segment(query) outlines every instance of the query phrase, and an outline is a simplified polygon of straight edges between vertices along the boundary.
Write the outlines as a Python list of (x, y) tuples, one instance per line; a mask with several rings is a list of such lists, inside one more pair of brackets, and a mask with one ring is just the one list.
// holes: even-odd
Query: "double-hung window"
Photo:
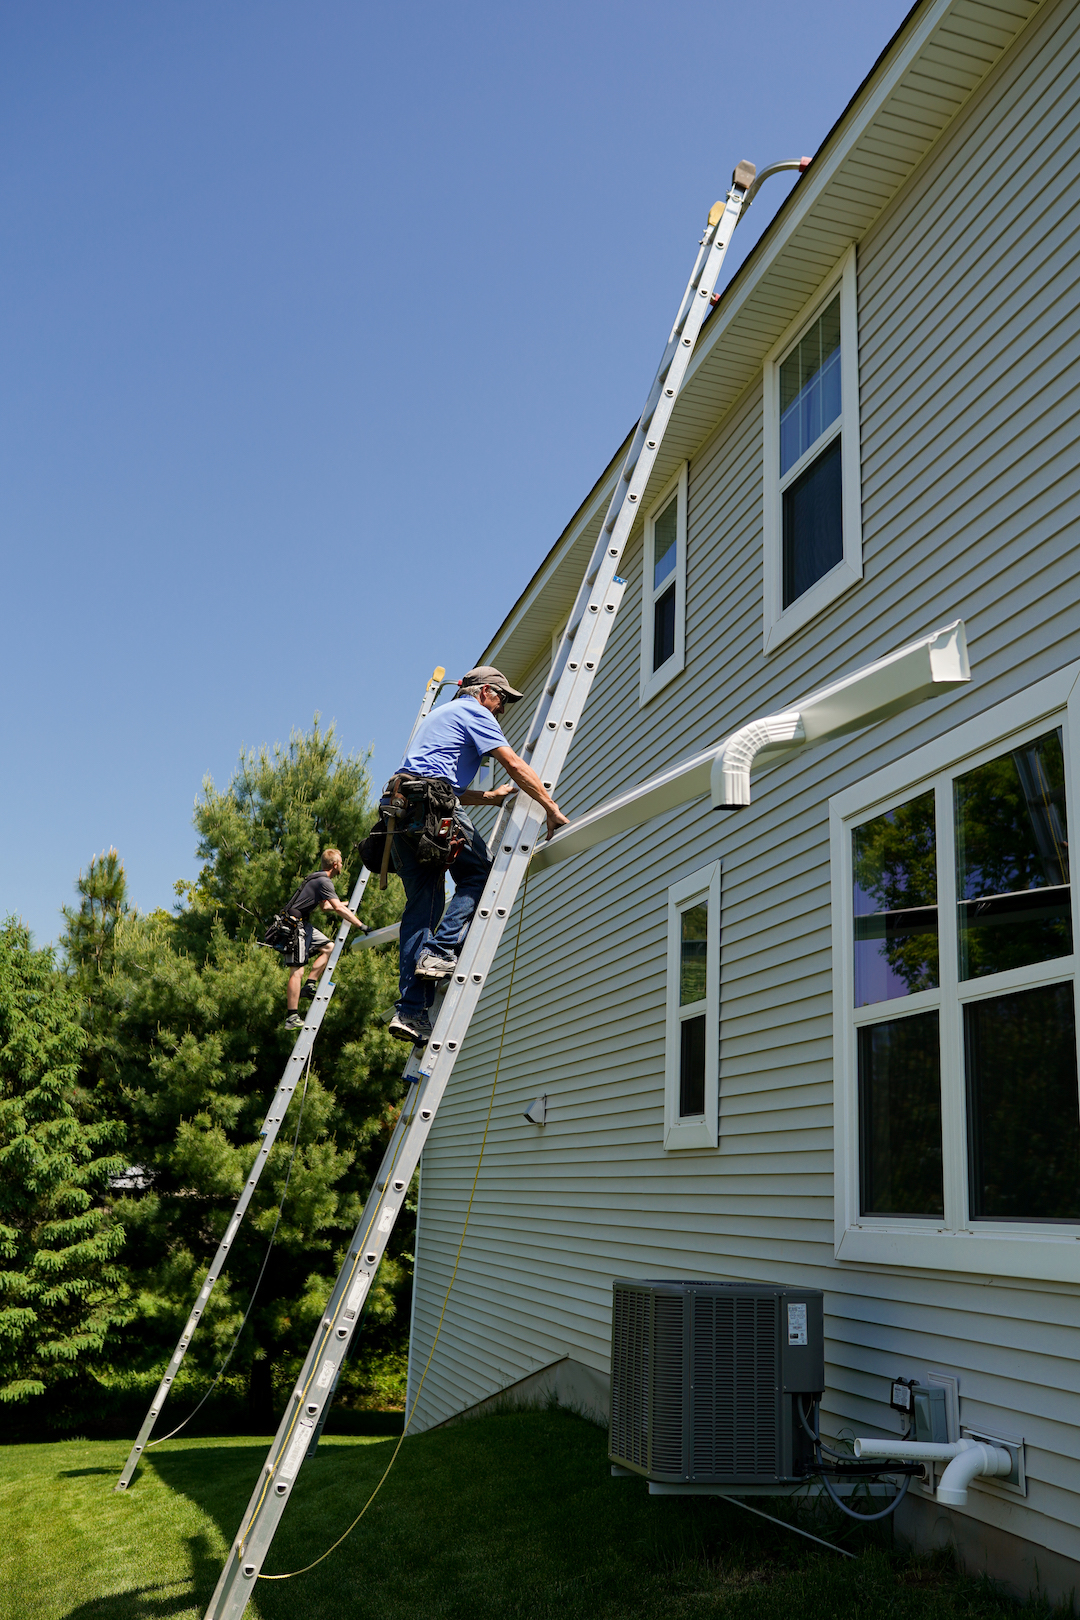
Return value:
[(640, 701), (646, 702), (684, 668), (685, 654), (686, 528), (688, 468), (685, 462), (646, 516), (644, 541), (641, 644)]
[(665, 1148), (716, 1147), (718, 1138), (720, 941), (720, 863), (716, 861), (675, 884), (668, 890), (668, 934), (665, 1107)]
[(802, 318), (770, 353), (764, 371), (764, 635), (766, 653), (800, 628), (862, 576), (856, 261), (853, 246)]
[(1080, 1142), (1073, 900), (1069, 855), (1069, 821), (1076, 813), (1072, 772), (1076, 716), (1067, 698), (1080, 669), (1076, 665), (923, 749), (912, 760), (833, 800), (838, 1110), (845, 1145), (838, 1183), (839, 1257), (1080, 1280)]

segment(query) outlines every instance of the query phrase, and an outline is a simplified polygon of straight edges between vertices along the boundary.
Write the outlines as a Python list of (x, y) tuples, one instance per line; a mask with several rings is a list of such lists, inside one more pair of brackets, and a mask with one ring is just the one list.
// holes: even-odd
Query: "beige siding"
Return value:
[[(638, 706), (641, 546), (627, 555), (629, 589), (557, 797), (574, 814), (804, 691), (960, 614), (967, 621), (975, 680), (967, 691), (761, 773), (751, 809), (725, 817), (702, 807), (666, 817), (531, 882), (490, 1134), (458, 1277), (414, 1423), (428, 1426), (566, 1354), (606, 1370), (613, 1275), (796, 1277), (826, 1290), (829, 1421), (834, 1429), (882, 1426), (887, 1378), (933, 1367), (959, 1375), (964, 1421), (1025, 1434), (1030, 1493), (1025, 1503), (972, 1492), (969, 1514), (1080, 1558), (1080, 1290), (1037, 1283), (839, 1264), (833, 1257), (831, 950), (827, 798), (1080, 655), (1077, 272), (1073, 230), (1080, 206), (1080, 12), (1065, 2), (1045, 8), (858, 245), (865, 580), (768, 660), (761, 654), (761, 374), (749, 383), (690, 463), (686, 672), (643, 709)], [(666, 1156), (662, 1148), (666, 888), (720, 854), (723, 860), (721, 1147)], [(430, 1348), (476, 1162), (506, 1005), (512, 925), (425, 1154), (414, 1336), (413, 1393)], [(906, 140), (932, 140), (915, 104), (905, 131), (893, 97), (891, 119)], [(549, 1093), (549, 1123), (541, 1132), (522, 1113), (539, 1091)], [(927, 67), (923, 98), (949, 98), (949, 72), (935, 91)], [(531, 709), (543, 671), (535, 668), (524, 710)], [(886, 130), (877, 155), (891, 162)]]

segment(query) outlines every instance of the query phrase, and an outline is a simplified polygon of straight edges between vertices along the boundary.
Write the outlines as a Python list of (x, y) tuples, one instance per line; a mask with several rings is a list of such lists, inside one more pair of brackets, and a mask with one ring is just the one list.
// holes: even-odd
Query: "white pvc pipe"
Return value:
[(938, 1502), (948, 1505), (963, 1505), (967, 1499), (967, 1488), (973, 1479), (980, 1476), (1005, 1476), (1012, 1471), (1012, 1458), (1007, 1450), (982, 1443), (961, 1440), (958, 1444), (969, 1448), (949, 1463), (938, 1486), (936, 1497)]
[(968, 1445), (968, 1441), (935, 1443), (880, 1439), (859, 1439), (854, 1440), (854, 1453), (857, 1458), (890, 1458), (902, 1461), (951, 1461), (960, 1454), (960, 1450)]
[(856, 1457), (894, 1459), (899, 1461), (948, 1462), (936, 1493), (936, 1500), (945, 1505), (964, 1505), (967, 1499), (967, 1489), (974, 1478), (984, 1476), (997, 1477), (1009, 1475), (1014, 1462), (1008, 1450), (963, 1438), (953, 1443), (936, 1443), (866, 1439), (855, 1439), (854, 1450)]

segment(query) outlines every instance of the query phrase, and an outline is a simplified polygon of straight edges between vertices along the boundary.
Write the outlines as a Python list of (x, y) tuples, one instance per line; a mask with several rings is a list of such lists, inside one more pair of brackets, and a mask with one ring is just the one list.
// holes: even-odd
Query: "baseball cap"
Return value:
[(504, 693), (509, 701), (516, 702), (522, 698), (523, 694), (511, 686), (504, 675), (494, 666), (481, 666), (467, 672), (460, 680), (458, 684), (462, 689), (487, 685), (497, 689)]

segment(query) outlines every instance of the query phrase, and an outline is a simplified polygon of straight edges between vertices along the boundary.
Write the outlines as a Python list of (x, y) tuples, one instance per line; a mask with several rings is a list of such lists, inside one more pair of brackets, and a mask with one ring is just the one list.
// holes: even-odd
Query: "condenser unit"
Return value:
[(813, 1462), (812, 1445), (800, 1420), (799, 1399), (808, 1418), (824, 1387), (823, 1296), (819, 1290), (752, 1282), (617, 1280), (613, 1283), (610, 1456), (611, 1463), (657, 1482), (760, 1486), (789, 1484), (801, 1479)]

